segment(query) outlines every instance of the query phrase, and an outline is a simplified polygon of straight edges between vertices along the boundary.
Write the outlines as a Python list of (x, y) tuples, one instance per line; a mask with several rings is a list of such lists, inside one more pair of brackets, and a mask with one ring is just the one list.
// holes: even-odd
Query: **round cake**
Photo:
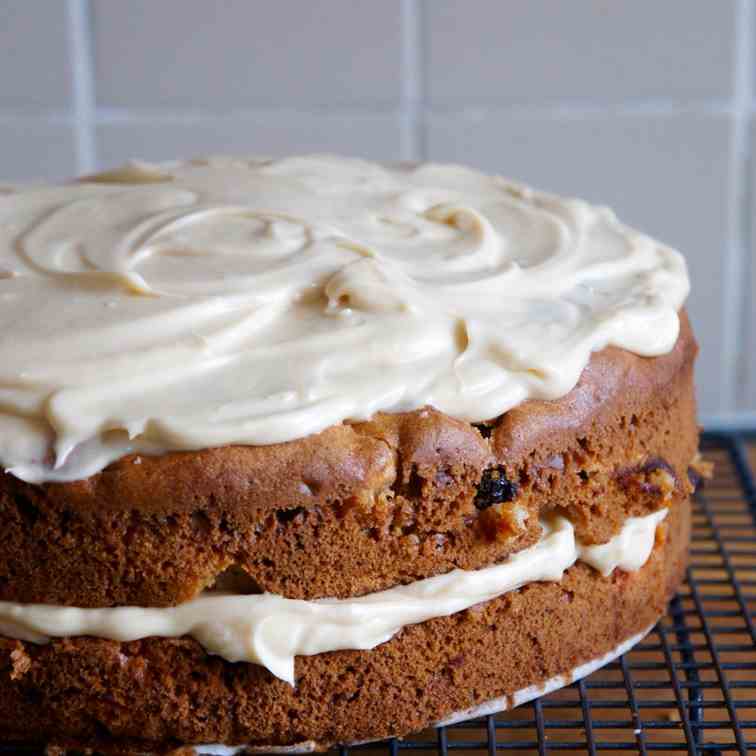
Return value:
[(0, 198), (0, 739), (114, 753), (165, 753), (187, 745), (204, 754), (252, 750), (312, 750), (406, 734), (433, 724), (507, 709), (587, 674), (631, 647), (653, 626), (684, 575), (689, 541), (691, 494), (700, 472), (693, 375), (696, 345), (684, 308), (689, 279), (680, 253), (620, 223), (609, 209), (537, 191), (457, 165), (384, 165), (330, 155), (275, 160), (218, 158), (158, 164), (139, 163), (58, 186), (6, 187)]

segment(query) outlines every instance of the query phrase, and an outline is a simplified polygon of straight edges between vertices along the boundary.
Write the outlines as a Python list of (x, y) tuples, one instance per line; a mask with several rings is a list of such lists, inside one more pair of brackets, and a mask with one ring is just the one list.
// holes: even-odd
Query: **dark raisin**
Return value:
[(483, 438), (490, 438), (494, 430), (494, 426), (489, 424), (483, 423), (477, 423), (473, 425), (479, 432)]
[(285, 524), (292, 521), (305, 511), (303, 507), (294, 507), (294, 508), (276, 511), (276, 517), (279, 523)]
[(20, 515), (31, 530), (38, 521), (40, 514), (39, 510), (29, 497), (21, 493), (19, 493), (14, 496), (14, 500), (17, 506)]
[(625, 490), (635, 489), (644, 493), (655, 495), (662, 493), (662, 489), (648, 476), (657, 471), (663, 470), (676, 482), (677, 478), (673, 467), (665, 460), (659, 457), (651, 457), (644, 464), (620, 469), (615, 473), (615, 477), (620, 486)]
[(480, 510), (484, 510), (496, 503), (508, 502), (513, 500), (518, 495), (518, 488), (517, 484), (508, 480), (502, 467), (488, 468), (484, 473), (480, 482), (474, 504)]
[(665, 471), (670, 474), (674, 478), (676, 478), (675, 471), (673, 467), (665, 460), (659, 457), (651, 457), (640, 469), (642, 473), (650, 473), (660, 469)]

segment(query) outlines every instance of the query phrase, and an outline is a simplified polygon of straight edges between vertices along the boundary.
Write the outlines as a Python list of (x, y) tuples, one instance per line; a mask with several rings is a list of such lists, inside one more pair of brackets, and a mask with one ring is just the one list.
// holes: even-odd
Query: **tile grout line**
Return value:
[(94, 71), (92, 45), (91, 9), (90, 0), (67, 0), (68, 31), (72, 71), (73, 108), (77, 164), (79, 173), (88, 173), (96, 169), (95, 119), (96, 115)]
[(168, 123), (174, 122), (189, 123), (213, 123), (243, 119), (253, 119), (261, 117), (286, 115), (291, 117), (302, 116), (385, 116), (402, 117), (404, 110), (403, 103), (398, 107), (394, 105), (379, 106), (361, 105), (344, 105), (297, 107), (296, 105), (275, 107), (266, 105), (228, 110), (170, 109), (116, 107), (97, 107), (94, 112), (96, 124), (111, 123), (153, 123), (157, 122)]
[(422, 94), (422, 74), (416, 77), (416, 64), (403, 65), (402, 90), (398, 109), (390, 103), (356, 103), (341, 105), (324, 104), (299, 107), (294, 104), (285, 106), (262, 103), (254, 107), (220, 110), (98, 107), (95, 112), (97, 122), (141, 122), (147, 120), (180, 120), (208, 121), (282, 113), (311, 115), (328, 114), (397, 115), (414, 117), (416, 126), (421, 127), (413, 139), (422, 143), (422, 120), (426, 112), (439, 115), (463, 116), (470, 113), (488, 113), (518, 117), (551, 119), (570, 118), (588, 118), (598, 115), (676, 116), (681, 115), (734, 115), (734, 109), (729, 102), (722, 100), (707, 100), (680, 102), (663, 99), (635, 102), (594, 104), (570, 102), (556, 102), (543, 105), (523, 105), (488, 102), (469, 102), (429, 107), (425, 105)]
[[(621, 100), (555, 99), (538, 102), (504, 101), (493, 99), (472, 101), (464, 100), (452, 100), (445, 102), (438, 102), (428, 105), (427, 109), (430, 113), (438, 115), (463, 115), (467, 113), (491, 112), (516, 117), (552, 119), (590, 117), (608, 115), (668, 116), (705, 114), (722, 115), (732, 115), (735, 111), (731, 98), (707, 98), (677, 99), (670, 97), (654, 97), (650, 98), (628, 98)], [(752, 105), (756, 111), (756, 101)]]
[(425, 160), (425, 122), (423, 110), (424, 94), (424, 12), (419, 0), (401, 0), (400, 10), (401, 22), (401, 49), (402, 53), (401, 76), (401, 116), (402, 122), (401, 151), (403, 160)]
[[(709, 115), (736, 116), (736, 109), (725, 100), (674, 101), (663, 99), (596, 104), (560, 101), (542, 105), (524, 105), (489, 102), (467, 102), (456, 104), (425, 106), (420, 98), (414, 103), (420, 123), (425, 112), (443, 116), (463, 116), (467, 114), (488, 113), (513, 117), (550, 119), (573, 118), (590, 118), (598, 115), (627, 116), (637, 115), (644, 116)], [(315, 116), (324, 114), (339, 115), (397, 115), (401, 117), (405, 112), (404, 95), (399, 109), (388, 103), (359, 103), (339, 105), (281, 106), (263, 103), (258, 106), (227, 110), (138, 108), (128, 107), (91, 107), (87, 116), (94, 124), (108, 123), (183, 122), (213, 122), (239, 118), (251, 118), (267, 115), (283, 114)], [(51, 123), (76, 122), (79, 116), (69, 110), (29, 110), (4, 108), (0, 112), (0, 123), (47, 122)], [(756, 114), (756, 101), (748, 106), (747, 116)]]
[(745, 278), (750, 245), (749, 206), (751, 190), (750, 165), (750, 125), (754, 78), (753, 74), (754, 50), (752, 35), (754, 29), (753, 0), (739, 0), (737, 5), (733, 93), (734, 112), (731, 135), (731, 174), (729, 184), (728, 209), (729, 243), (725, 251), (723, 276), (724, 282), (723, 297), (722, 348), (720, 410), (736, 410), (743, 397), (747, 354), (744, 346), (748, 322), (746, 310), (749, 283)]

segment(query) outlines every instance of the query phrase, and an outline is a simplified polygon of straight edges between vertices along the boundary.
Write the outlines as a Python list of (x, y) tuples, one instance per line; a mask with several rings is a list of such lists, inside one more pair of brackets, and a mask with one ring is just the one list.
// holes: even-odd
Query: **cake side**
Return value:
[(606, 542), (626, 519), (681, 501), (691, 491), (687, 472), (698, 447), (692, 367), (697, 348), (684, 312), (678, 342), (668, 355), (646, 359), (613, 347), (594, 354), (578, 385), (564, 398), (548, 402), (527, 402), (486, 426), (472, 426), (431, 409), (377, 416), (372, 422), (338, 426), (299, 441), (260, 447), (231, 447), (165, 455), (126, 457), (85, 481), (32, 485), (7, 474), (0, 476), (0, 600), (60, 604), (87, 607), (123, 605), (165, 606), (182, 603), (221, 577), (247, 592), (266, 591), (293, 598), (344, 597), (364, 594), (459, 568), (474, 569), (503, 560), (538, 540), (540, 515), (558, 506), (565, 510), (585, 543)]
[(574, 565), (560, 583), (536, 583), (460, 613), (407, 627), (389, 642), (369, 651), (345, 651), (296, 658), (297, 685), (293, 688), (256, 665), (232, 664), (210, 656), (193, 640), (150, 639), (132, 644), (78, 637), (41, 646), (9, 640), (1, 641), (0, 731), (4, 740), (21, 739), (72, 746), (82, 744), (114, 753), (167, 752), (181, 743), (284, 745), (314, 740), (322, 748), (332, 743), (376, 738), (418, 730), (451, 714), (570, 672), (573, 668), (612, 649), (656, 621), (683, 576), (689, 539), (690, 507), (687, 501), (674, 506), (658, 531), (656, 546), (647, 564), (635, 573), (616, 571), (606, 579), (587, 565)]

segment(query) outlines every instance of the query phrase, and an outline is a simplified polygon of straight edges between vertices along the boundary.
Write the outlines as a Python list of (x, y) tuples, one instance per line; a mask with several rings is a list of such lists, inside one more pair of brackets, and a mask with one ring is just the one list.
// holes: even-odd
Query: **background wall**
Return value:
[(621, 217), (682, 250), (689, 260), (694, 288), (689, 306), (703, 347), (698, 370), (702, 413), (707, 424), (756, 422), (756, 265), (752, 265), (754, 232), (754, 160), (756, 81), (754, 6), (752, 0), (596, 0), (505, 2), (498, 0), (161, 0), (55, 0), (8, 0), (0, 10), (0, 172), (4, 179), (57, 178), (115, 164), (130, 158), (159, 159), (222, 152), (266, 154), (320, 150), (390, 159), (427, 159), (464, 162), (539, 186), (612, 205)]

